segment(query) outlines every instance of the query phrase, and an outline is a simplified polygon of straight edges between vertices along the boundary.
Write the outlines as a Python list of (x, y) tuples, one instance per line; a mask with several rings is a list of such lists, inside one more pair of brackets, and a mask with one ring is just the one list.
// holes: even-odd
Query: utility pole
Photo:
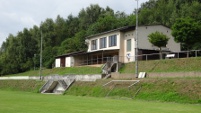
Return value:
[(41, 45), (40, 50), (40, 71), (39, 72), (40, 80), (42, 80), (42, 44), (43, 46), (42, 42), (43, 38), (42, 37), (42, 30), (41, 33), (41, 43), (40, 47)]
[(136, 32), (135, 41), (135, 77), (138, 78), (138, 0), (136, 0), (137, 2), (136, 16), (136, 25), (135, 34)]
[(36, 63), (35, 60), (36, 62), (36, 54), (34, 54), (34, 72), (36, 69), (36, 65), (35, 67)]

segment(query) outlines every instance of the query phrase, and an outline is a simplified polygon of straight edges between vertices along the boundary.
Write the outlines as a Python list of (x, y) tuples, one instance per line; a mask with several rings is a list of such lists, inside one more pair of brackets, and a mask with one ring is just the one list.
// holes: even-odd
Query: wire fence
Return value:
[[(193, 50), (191, 51), (172, 52), (168, 52), (158, 53), (146, 54), (138, 55), (138, 60), (141, 61), (155, 60), (164, 59), (182, 58), (199, 57), (201, 56), (201, 50)], [(87, 60), (83, 60), (78, 63), (81, 65), (90, 65), (99, 64), (103, 64), (109, 61), (114, 61), (112, 62), (116, 61), (121, 62), (125, 61), (125, 59), (128, 59), (130, 62), (135, 61), (135, 56), (129, 56), (129, 59), (128, 56), (114, 56), (116, 57), (112, 57), (92, 58)], [(161, 59), (160, 57), (161, 55)]]
[(201, 55), (201, 50), (191, 50), (193, 51), (188, 51), (174, 52), (170, 52), (158, 53), (148, 54), (138, 55), (138, 60), (147, 60), (145, 61), (150, 60), (158, 60), (160, 59), (160, 55), (161, 55), (161, 59), (166, 59), (179, 58), (183, 58), (196, 57), (200, 57)]

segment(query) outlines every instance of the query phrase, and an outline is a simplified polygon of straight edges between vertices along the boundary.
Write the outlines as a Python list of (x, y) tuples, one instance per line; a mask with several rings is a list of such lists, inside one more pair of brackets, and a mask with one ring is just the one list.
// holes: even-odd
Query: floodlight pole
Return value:
[(36, 54), (34, 54), (34, 72), (36, 69), (36, 65), (35, 67), (36, 63), (35, 61), (36, 59)]
[(39, 72), (40, 80), (42, 80), (42, 44), (43, 46), (42, 42), (43, 38), (42, 37), (42, 30), (41, 33), (41, 43), (40, 47), (41, 45), (40, 50), (40, 71)]
[(137, 2), (136, 16), (136, 25), (135, 34), (136, 32), (135, 41), (135, 77), (138, 78), (138, 0), (136, 0)]

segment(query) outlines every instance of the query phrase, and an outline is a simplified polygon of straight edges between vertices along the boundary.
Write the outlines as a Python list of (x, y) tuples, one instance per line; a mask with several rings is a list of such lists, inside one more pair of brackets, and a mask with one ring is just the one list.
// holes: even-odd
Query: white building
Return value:
[[(55, 61), (56, 67), (68, 67), (81, 65), (102, 64), (106, 62), (112, 58), (114, 56), (118, 56), (118, 62), (124, 63), (133, 62), (135, 61), (135, 36), (136, 38), (135, 31), (135, 26), (125, 26), (127, 27), (123, 27), (116, 29), (112, 30), (101, 33), (86, 37), (86, 42), (88, 46), (88, 48), (87, 52), (81, 52), (73, 53), (65, 55), (58, 56)], [(170, 38), (167, 45), (163, 49), (164, 51), (169, 52), (179, 52), (180, 50), (180, 44), (175, 42), (173, 37), (171, 34), (171, 29), (162, 25), (151, 25), (149, 26), (139, 26), (138, 29), (138, 55), (146, 54), (157, 53), (159, 52), (159, 48), (152, 45), (148, 40), (148, 35), (157, 31), (162, 33), (166, 35)], [(143, 60), (143, 57), (138, 57), (138, 59)]]

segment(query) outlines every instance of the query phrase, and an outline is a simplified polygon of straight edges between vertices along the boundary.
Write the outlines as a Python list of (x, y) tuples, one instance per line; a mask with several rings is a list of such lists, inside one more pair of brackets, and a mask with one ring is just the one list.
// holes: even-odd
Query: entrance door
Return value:
[(60, 67), (65, 67), (65, 57), (62, 57), (61, 60), (60, 66), (61, 65)]

